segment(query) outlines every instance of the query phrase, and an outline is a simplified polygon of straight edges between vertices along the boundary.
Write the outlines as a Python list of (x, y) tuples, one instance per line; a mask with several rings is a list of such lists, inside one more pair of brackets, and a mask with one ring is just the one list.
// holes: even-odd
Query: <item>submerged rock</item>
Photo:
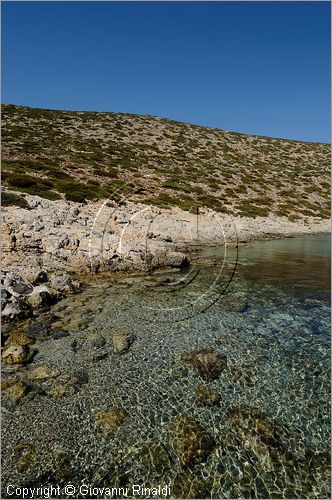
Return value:
[(27, 328), (28, 334), (34, 336), (34, 337), (42, 335), (43, 331), (43, 329), (46, 327), (40, 322), (33, 322), (35, 323), (30, 323)]
[(174, 498), (185, 499), (199, 499), (210, 498), (210, 494), (212, 486), (210, 481), (199, 477), (189, 471), (185, 471), (180, 473), (175, 477), (172, 490), (172, 495)]
[(162, 477), (167, 470), (171, 467), (171, 459), (169, 454), (165, 447), (162, 443), (158, 442), (147, 442), (141, 444), (141, 453), (142, 461), (145, 465), (149, 467), (150, 472), (151, 476), (157, 478)]
[(109, 351), (105, 350), (101, 351), (101, 350), (96, 352), (91, 355), (87, 356), (87, 361), (93, 362), (97, 362), (103, 360), (109, 356)]
[(80, 390), (81, 386), (88, 382), (84, 378), (84, 374), (81, 375), (77, 374), (72, 374), (74, 375), (69, 375), (59, 380), (57, 384), (51, 389), (50, 394), (55, 397), (59, 397), (68, 396), (72, 395), (76, 393)]
[(283, 460), (284, 454), (288, 455), (290, 451), (287, 443), (289, 442), (289, 434), (288, 430), (277, 422), (271, 419), (257, 408), (246, 405), (242, 405), (229, 411), (225, 424), (229, 434), (225, 433), (222, 438), (223, 446), (227, 445), (232, 435), (236, 437), (237, 440), (241, 442), (244, 449), (255, 456), (265, 470), (273, 470), (274, 464)]
[(43, 380), (56, 377), (59, 375), (59, 371), (50, 365), (46, 364), (44, 364), (37, 367), (28, 373), (27, 378), (30, 380)]
[(5, 348), (7, 348), (14, 345), (30, 345), (32, 344), (36, 341), (26, 333), (22, 332), (13, 332), (7, 339), (4, 345)]
[(80, 371), (72, 374), (65, 375), (61, 375), (57, 381), (56, 385), (51, 388), (50, 394), (55, 397), (59, 397), (68, 396), (72, 395), (76, 393), (80, 390), (82, 386), (88, 383), (88, 374), (84, 371)]
[(3, 396), (11, 401), (16, 403), (22, 399), (28, 391), (28, 390), (27, 386), (22, 382), (20, 381), (4, 387), (3, 384), (1, 388)]
[(280, 438), (286, 434), (286, 430), (278, 423), (272, 420), (259, 409), (248, 405), (242, 405), (229, 411), (227, 421), (230, 426), (242, 437), (246, 437), (250, 434), (256, 436), (268, 445), (276, 448), (280, 446)]
[(221, 397), (220, 396), (216, 391), (206, 385), (200, 385), (196, 388), (195, 393), (195, 397), (197, 401), (200, 405), (207, 406), (211, 406), (218, 405), (220, 401)]
[(123, 422), (128, 416), (128, 413), (124, 409), (120, 408), (115, 408), (111, 410), (106, 412), (99, 412), (96, 416), (99, 426), (103, 429), (104, 435), (108, 437), (112, 437), (115, 433), (117, 429)]
[(207, 349), (209, 348), (182, 354), (181, 358), (183, 362), (190, 365), (196, 370), (203, 380), (207, 381), (211, 381), (217, 379), (220, 375), (223, 370), (227, 367), (227, 359), (225, 355), (215, 351), (214, 349)]
[(54, 463), (54, 469), (55, 475), (58, 480), (63, 480), (68, 481), (72, 480), (75, 476), (75, 474), (71, 464), (70, 457), (65, 452), (61, 451), (56, 451), (53, 453)]
[(76, 393), (75, 386), (72, 384), (60, 383), (53, 387), (51, 391), (51, 395), (55, 397), (60, 397), (72, 395)]
[(70, 334), (67, 330), (63, 329), (50, 328), (48, 331), (48, 335), (55, 340), (62, 339), (60, 338), (68, 337)]
[(215, 447), (215, 441), (212, 435), (195, 420), (193, 418), (185, 416), (176, 417), (171, 423), (170, 428), (170, 443), (176, 455), (184, 467), (189, 467), (205, 461)]
[(256, 366), (251, 365), (243, 363), (244, 364), (238, 364), (234, 366), (230, 369), (232, 376), (237, 383), (242, 386), (253, 386), (258, 382), (257, 370)]
[[(221, 447), (226, 455), (234, 449), (234, 443), (238, 449), (239, 459), (242, 465), (232, 472), (232, 480), (240, 483), (243, 494), (242, 498), (253, 497), (268, 498), (301, 498), (314, 498), (317, 494), (316, 486), (324, 481), (330, 485), (330, 453), (321, 453), (316, 450), (303, 448), (301, 437), (277, 421), (264, 414), (260, 409), (246, 405), (242, 405), (229, 411), (221, 438)], [(233, 476), (235, 471), (237, 477)]]
[(2, 355), (2, 358), (5, 363), (9, 365), (23, 365), (28, 363), (32, 358), (33, 354), (27, 345), (12, 345), (4, 351)]
[(19, 456), (19, 457), (16, 463), (16, 468), (18, 472), (23, 473), (32, 468), (36, 464), (37, 458), (37, 453), (35, 448), (36, 447), (29, 443), (22, 443), (15, 448), (15, 454)]
[(118, 354), (123, 354), (127, 352), (134, 341), (135, 340), (135, 336), (125, 331), (117, 333), (115, 333), (112, 338), (113, 347), (114, 351)]

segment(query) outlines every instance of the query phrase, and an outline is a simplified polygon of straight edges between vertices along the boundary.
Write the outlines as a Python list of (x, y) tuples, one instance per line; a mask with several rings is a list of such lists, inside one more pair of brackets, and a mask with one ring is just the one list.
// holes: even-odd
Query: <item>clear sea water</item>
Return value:
[[(57, 315), (57, 324), (69, 331), (69, 337), (41, 342), (32, 364), (20, 373), (23, 380), (35, 366), (47, 364), (60, 369), (61, 375), (56, 379), (36, 381), (34, 388), (17, 406), (6, 406), (3, 418), (3, 488), (9, 481), (19, 485), (60, 484), (61, 488), (70, 480), (77, 488), (83, 483), (95, 487), (141, 484), (147, 486), (170, 485), (171, 497), (202, 498), (330, 498), (330, 235), (320, 235), (258, 242), (236, 249), (223, 249), (213, 248), (201, 250), (196, 267), (188, 271), (135, 276), (97, 277), (78, 295), (67, 298), (54, 306), (52, 312)], [(172, 427), (179, 416), (188, 416), (213, 436), (214, 445), (208, 457), (189, 466), (184, 466), (173, 444)], [(203, 381), (197, 372), (182, 361), (182, 354), (203, 349), (211, 349), (227, 356), (227, 368), (212, 382)], [(101, 432), (96, 414), (122, 407), (128, 415), (110, 438)], [(196, 403), (195, 390), (202, 382), (220, 395), (220, 404), (208, 407)], [(75, 390), (59, 397), (54, 397), (54, 388), (65, 375), (75, 377), (79, 373), (84, 382), (75, 386)], [(126, 332), (135, 338), (127, 353), (119, 354), (112, 352), (112, 335)], [(34, 449), (32, 465), (18, 472), (17, 463), (22, 457), (18, 451), (23, 441)], [(145, 457), (143, 443), (157, 443), (156, 456)], [(59, 466), (59, 455), (70, 472), (67, 476)], [(94, 498), (103, 498), (101, 491), (95, 489)]]

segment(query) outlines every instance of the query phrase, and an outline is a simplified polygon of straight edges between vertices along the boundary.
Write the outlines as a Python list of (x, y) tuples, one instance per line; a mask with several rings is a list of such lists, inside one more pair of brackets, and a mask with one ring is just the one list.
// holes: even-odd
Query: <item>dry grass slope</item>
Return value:
[(291, 220), (302, 219), (308, 216), (330, 218), (330, 145), (253, 136), (197, 126), (156, 117), (116, 113), (59, 111), (2, 105), (2, 177), (4, 185), (12, 190), (34, 194), (53, 200), (61, 198), (82, 202), (88, 199), (111, 198), (118, 200), (124, 199), (152, 204), (165, 208), (176, 205), (186, 210), (195, 210), (197, 206), (205, 206), (221, 212), (252, 217), (273, 214), (287, 217)]

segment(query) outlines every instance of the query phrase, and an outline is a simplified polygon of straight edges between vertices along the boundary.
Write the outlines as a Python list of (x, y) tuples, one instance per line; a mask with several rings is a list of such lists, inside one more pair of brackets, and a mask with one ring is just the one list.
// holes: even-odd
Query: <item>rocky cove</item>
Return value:
[[(206, 209), (195, 215), (178, 209), (164, 210), (143, 205), (109, 206), (105, 203), (53, 202), (27, 195), (29, 209), (9, 207), (3, 210), (3, 271), (2, 301), (3, 329), (2, 377), (3, 411), (3, 498), (9, 498), (8, 483), (22, 487), (59, 486), (63, 499), (65, 484), (87, 484), (96, 489), (104, 487), (126, 488), (138, 483), (151, 488), (170, 484), (170, 498), (329, 498), (329, 315), (328, 256), (320, 252), (329, 240), (318, 233), (329, 231), (327, 222), (292, 223), (282, 218), (231, 219)], [(236, 276), (215, 302), (215, 296), (233, 274), (237, 243), (291, 236), (298, 237), (276, 242), (263, 241), (240, 247)]]
[(83, 203), (63, 201), (51, 201), (35, 196), (25, 195), (28, 208), (4, 207), (2, 217), (2, 291), (1, 304), (3, 321), (28, 317), (34, 309), (49, 305), (70, 292), (78, 291), (80, 287), (80, 276), (85, 281), (88, 274), (99, 272), (144, 272), (165, 268), (186, 268), (193, 257), (196, 248), (202, 246), (231, 246), (259, 239), (280, 238), (303, 234), (328, 233), (330, 228), (330, 221), (316, 218), (291, 222), (285, 217), (236, 218), (215, 212), (209, 209), (200, 209), (199, 213), (190, 213), (177, 208), (167, 210), (130, 202), (120, 205), (106, 201)]

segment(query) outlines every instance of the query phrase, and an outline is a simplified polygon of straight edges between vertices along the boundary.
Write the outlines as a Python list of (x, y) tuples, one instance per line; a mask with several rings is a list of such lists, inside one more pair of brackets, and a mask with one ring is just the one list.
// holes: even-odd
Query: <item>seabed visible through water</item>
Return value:
[[(122, 276), (111, 281), (98, 277), (79, 294), (67, 298), (52, 307), (53, 327), (67, 331), (70, 335), (38, 340), (33, 362), (14, 373), (5, 366), (2, 381), (15, 377), (28, 385), (28, 392), (16, 403), (4, 397), (2, 423), (2, 498), (19, 498), (8, 493), (8, 484), (21, 488), (60, 487), (60, 498), (109, 498), (106, 488), (114, 488), (112, 498), (124, 496), (120, 488), (128, 488), (128, 497), (148, 498), (152, 495), (133, 494), (133, 484), (148, 488), (170, 488), (160, 497), (189, 498), (330, 498), (330, 336), (329, 237), (324, 235), (277, 241), (258, 242), (240, 249), (238, 267), (234, 278), (218, 300), (210, 304), (227, 283), (234, 267), (235, 251), (231, 252), (221, 275), (217, 249), (203, 250), (204, 263), (193, 280), (185, 273), (158, 273), (147, 276)], [(52, 317), (49, 312), (24, 326), (32, 333)], [(68, 483), (75, 487), (73, 494), (64, 493)]]

